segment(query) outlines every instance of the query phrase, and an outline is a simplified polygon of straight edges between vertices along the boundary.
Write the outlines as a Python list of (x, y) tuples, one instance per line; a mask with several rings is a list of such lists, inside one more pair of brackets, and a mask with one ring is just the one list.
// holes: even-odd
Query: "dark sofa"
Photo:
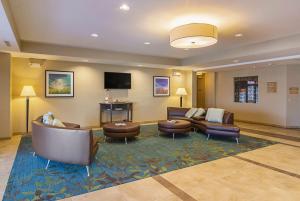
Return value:
[(199, 130), (204, 133), (208, 135), (207, 140), (212, 135), (226, 136), (230, 137), (234, 137), (237, 143), (239, 143), (240, 132), (240, 128), (234, 125), (234, 114), (230, 112), (226, 111), (224, 112), (223, 121), (224, 122), (220, 123), (209, 122), (205, 120), (205, 115), (196, 118), (196, 117), (189, 118), (185, 117), (186, 112), (191, 108), (188, 108), (168, 107), (167, 110), (167, 117), (169, 120), (174, 119), (178, 119), (190, 121), (192, 123), (192, 127), (196, 130)]

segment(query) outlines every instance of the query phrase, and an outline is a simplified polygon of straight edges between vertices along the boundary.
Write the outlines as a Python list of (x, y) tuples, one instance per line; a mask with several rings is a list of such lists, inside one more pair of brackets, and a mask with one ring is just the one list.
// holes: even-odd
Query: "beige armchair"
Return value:
[(49, 126), (42, 123), (41, 118), (39, 118), (32, 122), (32, 142), (34, 151), (34, 155), (36, 154), (47, 159), (48, 159), (46, 169), (48, 169), (50, 161), (56, 161), (66, 163), (73, 164), (86, 165), (87, 173), (89, 177), (89, 167), (97, 151), (98, 147), (98, 141), (97, 137), (93, 136), (92, 131), (87, 129), (81, 129), (79, 125), (75, 124), (68, 123), (64, 123), (65, 127), (59, 127)]

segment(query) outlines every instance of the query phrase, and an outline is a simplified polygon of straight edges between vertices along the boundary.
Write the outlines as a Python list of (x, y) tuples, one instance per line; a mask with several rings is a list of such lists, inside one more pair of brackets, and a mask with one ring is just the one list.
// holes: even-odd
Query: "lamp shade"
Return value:
[(213, 25), (209, 24), (201, 23), (191, 23), (174, 28), (170, 33), (170, 44), (172, 47), (179, 48), (199, 48), (209, 46), (214, 44), (217, 43), (217, 27)]
[(20, 96), (25, 97), (31, 97), (36, 96), (36, 94), (32, 86), (24, 86), (20, 95)]
[(185, 88), (178, 88), (176, 92), (176, 95), (184, 96), (187, 95), (187, 92)]

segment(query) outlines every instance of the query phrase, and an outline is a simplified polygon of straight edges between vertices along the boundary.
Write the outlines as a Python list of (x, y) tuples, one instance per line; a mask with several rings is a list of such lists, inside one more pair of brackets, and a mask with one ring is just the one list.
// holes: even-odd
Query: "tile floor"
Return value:
[[(284, 200), (293, 201), (300, 200), (300, 142), (272, 136), (260, 134), (248, 131), (242, 131), (242, 134), (265, 139), (273, 140), (281, 143), (275, 145), (240, 154), (236, 156), (229, 157), (190, 167), (166, 173), (158, 176), (137, 181), (65, 199), (67, 201), (80, 201), (85, 200), (98, 201), (193, 201), (197, 200), (222, 201), (252, 201), (256, 200), (269, 201), (279, 201)], [(0, 199), (2, 198), (20, 139), (20, 136), (15, 136), (9, 140), (0, 140)], [(300, 131), (245, 123), (238, 123), (241, 127), (265, 132), (295, 137), (300, 139)]]

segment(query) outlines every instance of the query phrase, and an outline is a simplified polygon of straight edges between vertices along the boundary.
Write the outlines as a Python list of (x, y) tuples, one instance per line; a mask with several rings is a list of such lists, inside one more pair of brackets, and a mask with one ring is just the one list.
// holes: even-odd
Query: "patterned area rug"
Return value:
[[(32, 157), (32, 142), (31, 137), (22, 137), (3, 199), (4, 201), (17, 200), (55, 200), (89, 192), (141, 179), (174, 170), (194, 165), (240, 153), (275, 144), (275, 142), (260, 139), (241, 135), (239, 146), (235, 143), (234, 139), (213, 137), (207, 141), (206, 136), (200, 133), (192, 133), (189, 135), (177, 135), (175, 141), (172, 140), (172, 136), (166, 135), (157, 136), (157, 125), (147, 125), (141, 127), (141, 134), (137, 139), (129, 141), (127, 145), (122, 141), (117, 141), (101, 142), (94, 162), (90, 168), (91, 177), (87, 177), (85, 166), (69, 165), (56, 162), (51, 162), (48, 170), (44, 169), (48, 160), (38, 157)], [(102, 132), (98, 131), (96, 135), (103, 136)]]

